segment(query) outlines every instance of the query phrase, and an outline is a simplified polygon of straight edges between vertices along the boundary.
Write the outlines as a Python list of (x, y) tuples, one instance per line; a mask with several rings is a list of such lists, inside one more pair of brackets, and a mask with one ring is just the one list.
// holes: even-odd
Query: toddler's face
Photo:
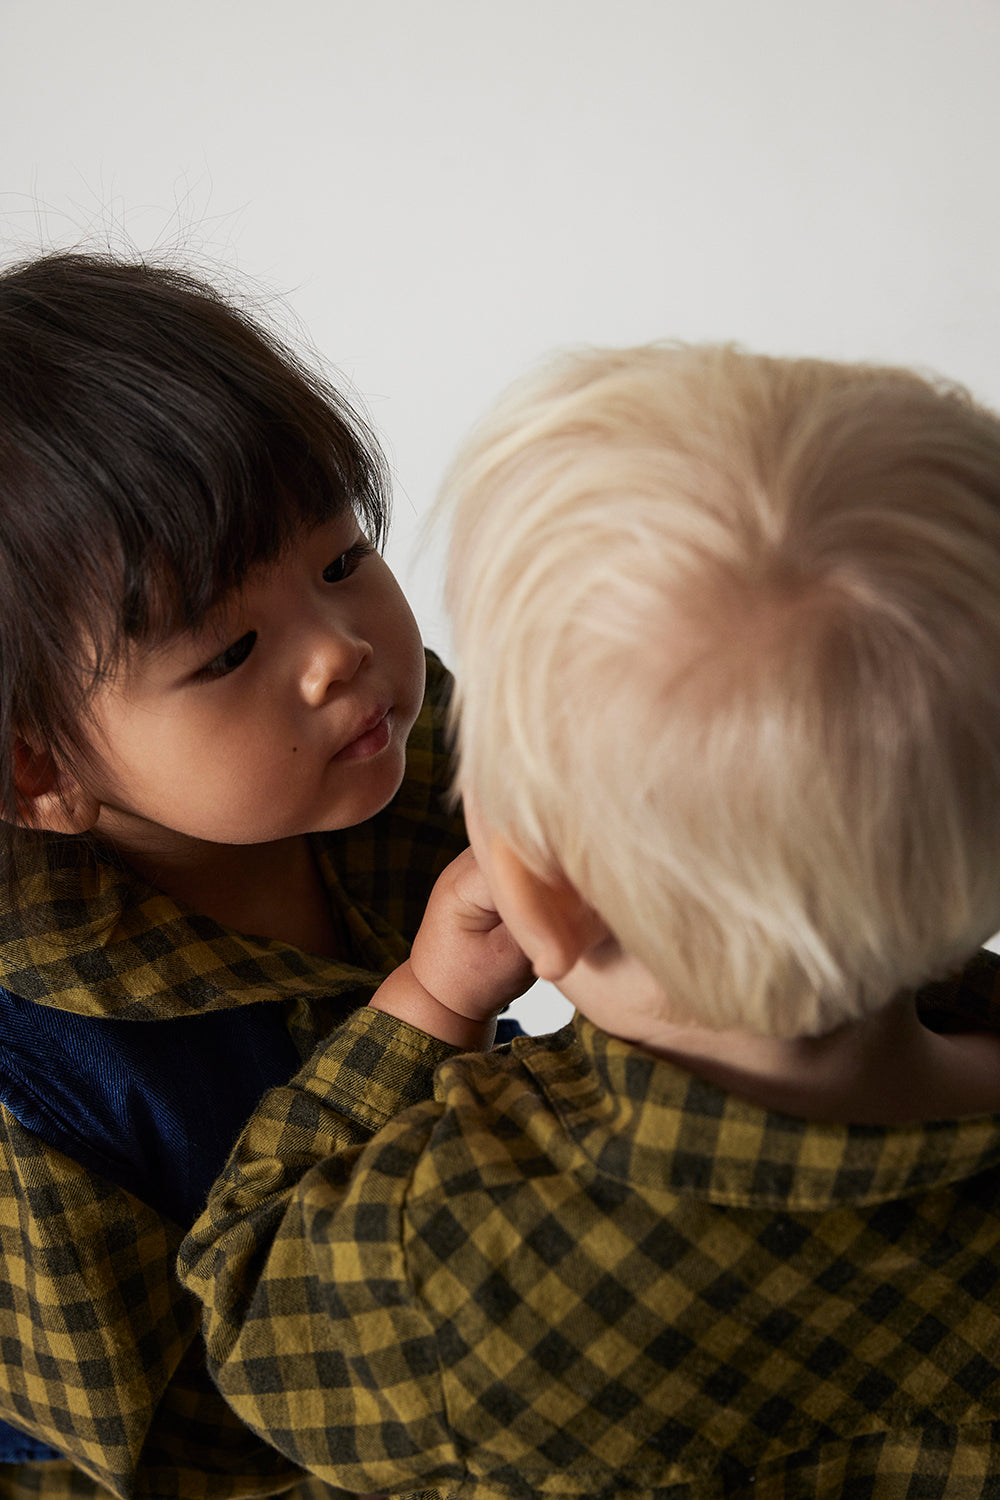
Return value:
[(373, 815), (393, 797), (404, 774), (406, 741), (422, 700), (425, 666), (416, 622), (390, 570), (364, 538), (352, 513), (300, 534), (276, 564), (253, 572), (239, 593), (221, 603), (198, 631), (175, 635), (162, 647), (139, 647), (94, 698), (90, 737), (98, 762), (87, 788), (103, 804), (97, 829), (126, 854), (161, 851), (172, 835), (232, 845), (262, 843), (310, 832), (354, 825)]

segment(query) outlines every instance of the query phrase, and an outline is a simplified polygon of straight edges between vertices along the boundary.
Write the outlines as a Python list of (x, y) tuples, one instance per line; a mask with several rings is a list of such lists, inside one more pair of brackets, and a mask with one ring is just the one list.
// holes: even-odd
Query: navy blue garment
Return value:
[(497, 1020), (494, 1046), (499, 1046), (512, 1040), (516, 1037), (527, 1035), (518, 1020), (513, 1017), (502, 1016)]
[(192, 1224), (247, 1119), (267, 1088), (288, 1082), (301, 1063), (287, 1030), (282, 1002), (256, 1004), (152, 1022), (85, 1016), (26, 1001), (0, 989), (0, 1100), (23, 1126), (88, 1169), (123, 1187), (184, 1227)]
[[(125, 1189), (186, 1228), (193, 1222), (247, 1119), (267, 1088), (288, 1082), (301, 1063), (288, 1032), (282, 1002), (250, 1005), (150, 1023), (84, 1016), (23, 1000), (0, 989), (0, 1100), (21, 1125), (86, 1168)], [(0, 1463), (59, 1458), (58, 1452), (0, 1421)]]

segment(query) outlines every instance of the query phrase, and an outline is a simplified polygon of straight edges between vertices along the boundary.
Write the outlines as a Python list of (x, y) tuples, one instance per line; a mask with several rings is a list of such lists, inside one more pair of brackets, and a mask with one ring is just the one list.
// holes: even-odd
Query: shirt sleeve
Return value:
[(288, 1457), (329, 1483), (358, 1491), (445, 1484), (463, 1473), (451, 1443), (442, 1392), (440, 1331), (407, 1276), (405, 1223), (407, 1190), (442, 1109), (433, 1099), (435, 1068), (457, 1050), (378, 1011), (364, 1009), (340, 1026), (289, 1086), (270, 1092), (256, 1112), (180, 1254), (180, 1279), (203, 1300), (209, 1365), (226, 1399), (242, 1419)]

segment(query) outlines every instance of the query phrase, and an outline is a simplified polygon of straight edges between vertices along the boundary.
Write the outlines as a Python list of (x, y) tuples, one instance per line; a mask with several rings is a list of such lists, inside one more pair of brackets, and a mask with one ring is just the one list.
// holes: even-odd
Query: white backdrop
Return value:
[[(288, 308), (288, 318), (361, 393), (391, 455), (398, 481), (395, 535), (389, 552), (431, 645), (449, 654), (439, 599), (439, 551), (415, 552), (420, 525), (446, 461), (465, 429), (505, 382), (552, 346), (668, 337), (734, 339), (766, 351), (884, 359), (939, 369), (1000, 405), (1000, 0), (281, 0), (0, 0), (0, 258), (71, 244), (175, 250), (203, 270), (238, 274)], [(532, 1030), (563, 1016), (535, 993), (528, 1005)]]

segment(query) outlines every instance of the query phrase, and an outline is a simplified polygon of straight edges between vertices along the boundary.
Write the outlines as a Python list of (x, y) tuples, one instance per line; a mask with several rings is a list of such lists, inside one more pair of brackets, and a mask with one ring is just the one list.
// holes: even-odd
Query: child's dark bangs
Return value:
[(232, 592), (240, 589), (251, 572), (277, 561), (303, 528), (307, 530), (354, 509), (364, 527), (382, 525), (377, 515), (365, 519), (366, 507), (329, 482), (324, 473), (306, 473), (299, 469), (281, 483), (264, 473), (235, 492), (206, 496), (204, 489), (183, 495), (175, 491), (164, 511), (164, 523), (120, 540), (120, 622), (123, 639), (155, 642), (179, 631), (200, 628), (209, 612)]
[(384, 541), (389, 515), (389, 485), (383, 459), (375, 440), (344, 400), (285, 358), (268, 349), (265, 369), (225, 370), (220, 381), (206, 379), (198, 414), (187, 410), (188, 391), (174, 387), (169, 427), (160, 434), (166, 465), (154, 454), (157, 473), (147, 476), (141, 526), (123, 537), (123, 624), (127, 634), (139, 637), (172, 628), (195, 628), (226, 594), (240, 587), (253, 569), (275, 561), (297, 533), (353, 510), (376, 546)]
[[(53, 532), (50, 542), (70, 563), (85, 538), (91, 584), (99, 582), (92, 602), (79, 601), (81, 622), (112, 658), (127, 643), (199, 626), (213, 605), (244, 582), (251, 569), (275, 560), (296, 532), (352, 509), (376, 546), (384, 540), (389, 514), (389, 485), (384, 461), (372, 433), (346, 400), (266, 330), (184, 271), (68, 254), (33, 263), (0, 277), (0, 346), (6, 389), (4, 404), (25, 436), (20, 455), (39, 476)], [(105, 613), (109, 589), (117, 594), (110, 619)]]
[[(323, 398), (308, 388), (301, 390), (295, 412), (255, 407), (252, 401), (216, 400), (208, 431), (191, 419), (182, 423), (175, 419), (161, 435), (166, 461), (154, 454), (139, 491), (145, 497), (141, 506), (117, 517), (122, 573), (122, 626), (126, 637), (141, 639), (199, 627), (210, 610), (231, 591), (239, 589), (253, 570), (276, 561), (298, 533), (351, 511), (376, 545), (383, 543), (389, 514), (388, 484), (379, 448), (332, 393)], [(176, 392), (175, 409), (184, 394)]]

